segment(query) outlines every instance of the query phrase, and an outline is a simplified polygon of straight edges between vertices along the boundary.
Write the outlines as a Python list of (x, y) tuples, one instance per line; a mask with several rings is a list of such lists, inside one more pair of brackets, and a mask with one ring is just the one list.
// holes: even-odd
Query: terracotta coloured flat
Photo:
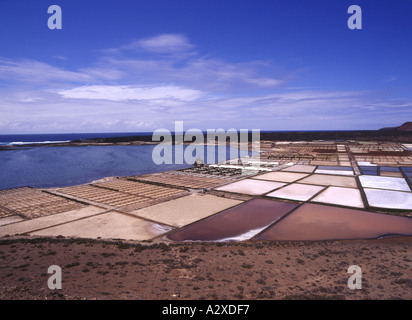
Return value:
[(167, 236), (168, 239), (176, 241), (185, 241), (189, 240), (196, 241), (210, 241), (247, 240), (297, 207), (299, 204), (263, 199), (253, 199), (243, 204), (224, 211), (218, 214), (190, 225)]
[(412, 218), (395, 216), (364, 211), (308, 203), (303, 205), (293, 212), (258, 236), (256, 240), (330, 240), (353, 239), (366, 239), (377, 238), (389, 235), (399, 235), (408, 236), (412, 235)]

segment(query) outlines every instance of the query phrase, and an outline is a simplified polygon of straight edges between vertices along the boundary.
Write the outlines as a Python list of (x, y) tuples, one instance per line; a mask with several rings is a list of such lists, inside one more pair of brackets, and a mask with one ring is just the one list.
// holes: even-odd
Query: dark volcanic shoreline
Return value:
[[(412, 132), (406, 131), (392, 131), (370, 130), (358, 130), (356, 131), (310, 131), (276, 132), (261, 132), (260, 135), (261, 140), (272, 141), (289, 141), (312, 140), (346, 140), (351, 139), (373, 141), (383, 141), (406, 142), (412, 142)], [(75, 141), (73, 142), (108, 143), (130, 142), (134, 141), (152, 142), (152, 135), (148, 136), (140, 136), (118, 137)], [(249, 135), (249, 140), (251, 140), (251, 132)]]
[[(406, 143), (412, 143), (412, 131), (380, 130), (358, 130), (354, 131), (310, 131), (276, 132), (260, 132), (260, 141), (300, 141), (323, 140), (352, 140), (375, 141), (386, 141)], [(0, 151), (5, 150), (14, 150), (24, 148), (62, 146), (72, 147), (93, 146), (118, 145), (138, 145), (157, 144), (158, 142), (152, 140), (152, 135), (146, 135), (142, 136), (130, 136), (120, 137), (100, 138), (77, 140), (63, 143), (27, 144), (20, 146), (0, 146)], [(249, 141), (252, 141), (252, 134), (249, 132)], [(176, 138), (172, 135), (173, 144)], [(206, 142), (206, 134), (205, 136), (205, 144)]]

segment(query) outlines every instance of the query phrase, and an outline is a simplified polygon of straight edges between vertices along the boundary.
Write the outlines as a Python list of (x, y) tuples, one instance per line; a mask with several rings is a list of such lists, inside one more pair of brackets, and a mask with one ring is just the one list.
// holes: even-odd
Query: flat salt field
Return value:
[(68, 211), (84, 207), (84, 205), (80, 203), (36, 189), (24, 187), (23, 188), (19, 188), (0, 191), (0, 206), (9, 212), (22, 215), (27, 218), (35, 218)]
[(234, 180), (229, 179), (231, 177), (217, 176), (211, 176), (213, 175), (205, 176), (197, 176), (188, 174), (180, 173), (162, 172), (164, 173), (147, 174), (149, 175), (137, 176), (132, 178), (142, 181), (148, 181), (163, 184), (170, 186), (175, 186), (194, 189), (199, 189), (210, 188), (218, 186)]
[(235, 168), (230, 168), (215, 166), (205, 166), (201, 167), (195, 167), (177, 170), (177, 172), (182, 173), (187, 173), (196, 175), (217, 176), (231, 177), (236, 176), (240, 176), (243, 174), (243, 170)]
[(346, 171), (353, 171), (352, 167), (346, 166), (318, 166), (317, 170), (329, 170)]
[(18, 222), (24, 221), (24, 219), (19, 216), (15, 215), (10, 215), (12, 216), (3, 217), (5, 218), (0, 218), (0, 226), (2, 226), (13, 223)]
[(312, 174), (312, 175), (303, 179), (299, 181), (299, 183), (306, 184), (320, 185), (327, 186), (335, 186), (346, 187), (357, 188), (357, 186), (356, 181), (354, 177), (340, 176), (332, 175), (316, 174)]
[[(381, 176), (402, 178), (403, 177), (402, 173), (398, 167), (388, 167), (384, 166), (378, 167), (379, 166), (374, 167), (360, 166), (360, 168), (362, 175), (372, 175), (376, 176), (380, 175)], [(378, 174), (378, 170), (379, 168), (379, 172)]]
[(340, 175), (348, 176), (352, 176), (354, 175), (353, 171), (339, 170), (333, 170), (321, 169), (317, 169), (315, 172), (315, 173), (320, 174)]
[(373, 171), (377, 172), (379, 168), (378, 166), (359, 166), (359, 169), (363, 171)]
[(259, 232), (285, 215), (297, 207), (297, 204), (263, 199), (254, 199), (230, 209), (224, 211), (211, 217), (188, 226), (173, 233), (167, 236), (168, 239), (176, 241), (224, 241), (235, 240), (239, 241), (249, 239)]
[(316, 166), (304, 165), (296, 165), (280, 170), (283, 171), (299, 172), (306, 173), (312, 173), (316, 168)]
[(316, 194), (325, 188), (324, 186), (307, 185), (305, 184), (294, 183), (294, 184), (289, 185), (267, 194), (267, 196), (292, 200), (301, 201), (306, 201), (313, 197)]
[(308, 203), (303, 205), (258, 236), (256, 240), (296, 240), (300, 241), (311, 240), (371, 239), (378, 238), (387, 235), (398, 235), (407, 236), (412, 235), (412, 219), (408, 218), (357, 210)]
[(402, 173), (398, 172), (382, 171), (380, 173), (381, 176), (396, 177), (403, 178)]
[(6, 208), (2, 207), (0, 207), (0, 219), (6, 217), (13, 215), (15, 214), (10, 210)]
[(336, 161), (327, 161), (317, 160), (313, 160), (309, 162), (311, 163), (309, 164), (314, 165), (329, 165), (334, 166), (338, 165), (338, 162)]
[(286, 172), (270, 172), (264, 174), (253, 177), (255, 179), (256, 179), (281, 182), (293, 182), (297, 180), (301, 179), (309, 175), (307, 174), (302, 173)]
[(132, 214), (161, 223), (177, 227), (181, 227), (202, 219), (226, 209), (242, 203), (242, 201), (224, 198), (211, 195), (195, 194), (190, 195), (145, 208), (131, 212)]
[(180, 189), (173, 188), (161, 186), (145, 183), (121, 179), (117, 179), (112, 181), (92, 184), (95, 186), (108, 189), (130, 194), (153, 199), (164, 197), (168, 197), (175, 196), (181, 194), (187, 193), (187, 191)]
[(358, 177), (361, 183), (362, 187), (367, 188), (385, 189), (389, 190), (406, 191), (411, 191), (405, 179), (401, 178), (392, 177), (374, 176), (363, 175)]
[(377, 171), (370, 171), (362, 170), (362, 175), (372, 175), (376, 176), (378, 175)]
[(406, 172), (405, 174), (408, 178), (412, 178), (412, 172)]
[(366, 195), (368, 202), (370, 206), (375, 207), (391, 209), (412, 210), (412, 193), (387, 190), (373, 189), (363, 188)]
[(88, 202), (92, 204), (97, 203), (116, 208), (121, 209), (129, 209), (127, 208), (137, 209), (137, 207), (141, 206), (151, 201), (149, 198), (128, 193), (119, 192), (111, 189), (101, 188), (91, 185), (79, 185), (81, 186), (67, 187), (59, 189), (58, 188), (58, 192), (67, 195), (75, 197), (83, 201)]
[(402, 170), (407, 177), (412, 177), (412, 171), (409, 169), (412, 169), (412, 168), (402, 168)]
[(72, 222), (30, 233), (31, 235), (44, 236), (56, 236), (60, 235), (68, 237), (95, 238), (112, 239), (116, 238), (130, 240), (148, 240), (171, 230), (173, 228), (149, 222), (136, 217), (113, 211), (103, 214)]
[(358, 165), (361, 166), (376, 167), (377, 165), (378, 164), (374, 164), (368, 161), (358, 161)]
[(330, 186), (325, 190), (310, 201), (325, 203), (337, 205), (347, 206), (351, 207), (364, 208), (364, 205), (362, 200), (360, 191), (358, 189), (350, 188), (338, 187)]
[(285, 185), (285, 183), (276, 182), (252, 179), (246, 179), (236, 182), (235, 182), (215, 189), (219, 191), (224, 191), (238, 193), (253, 195), (261, 195), (281, 187)]
[(5, 225), (0, 227), (0, 236), (22, 234), (49, 227), (83, 218), (88, 217), (104, 212), (106, 210), (101, 208), (93, 206), (89, 206), (70, 211), (63, 213), (55, 214), (29, 220), (25, 220), (21, 222)]
[(396, 172), (400, 172), (400, 169), (397, 167), (387, 167), (381, 166), (380, 169), (381, 173), (383, 171)]

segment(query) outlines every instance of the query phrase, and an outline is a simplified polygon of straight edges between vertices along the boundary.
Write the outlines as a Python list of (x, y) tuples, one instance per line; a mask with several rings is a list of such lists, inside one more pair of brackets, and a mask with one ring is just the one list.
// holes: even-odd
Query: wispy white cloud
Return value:
[(59, 60), (65, 61), (68, 59), (66, 58), (68, 57), (59, 55), (56, 55), (52, 56), (52, 57)]
[(190, 42), (186, 36), (179, 34), (165, 34), (137, 40), (121, 47), (102, 51), (103, 54), (92, 67), (80, 70), (86, 73), (101, 74), (107, 74), (105, 70), (109, 70), (108, 74), (122, 75), (122, 78), (112, 79), (157, 85), (161, 83), (173, 83), (201, 90), (218, 91), (237, 91), (252, 90), (256, 88), (271, 89), (278, 87), (284, 83), (289, 74), (280, 74), (276, 77), (264, 75), (272, 67), (268, 61), (251, 61), (239, 63), (230, 62), (214, 57), (199, 55), (195, 50), (196, 46)]
[(103, 81), (120, 80), (127, 76), (127, 73), (121, 70), (105, 66), (97, 67), (99, 66), (93, 66), (95, 67), (91, 67), (80, 69), (79, 72), (80, 72), (87, 75), (92, 78), (95, 82), (99, 81)]
[(388, 76), (383, 79), (383, 82), (392, 82), (396, 80), (397, 80), (397, 78), (399, 77), (395, 76), (391, 75), (393, 76)]
[[(193, 50), (195, 46), (183, 35), (166, 34), (148, 38), (137, 40), (119, 48), (105, 51), (96, 60), (92, 65), (75, 70), (65, 70), (46, 63), (30, 59), (17, 60), (0, 58), (0, 78), (9, 81), (17, 81), (21, 83), (30, 83), (51, 85), (53, 81), (58, 82), (75, 83), (91, 85), (113, 84), (130, 85), (142, 84), (152, 86), (163, 86), (165, 83), (199, 90), (205, 90), (213, 92), (229, 92), (259, 89), (271, 89), (276, 88), (283, 84), (287, 75), (276, 77), (264, 75), (270, 67), (269, 62), (253, 61), (238, 63), (234, 63), (215, 58), (200, 56)], [(157, 53), (166, 54), (160, 57), (156, 56)]]
[(120, 57), (129, 55), (152, 56), (160, 57), (170, 59), (174, 61), (184, 60), (185, 59), (199, 54), (195, 50), (196, 46), (190, 42), (188, 38), (183, 34), (160, 34), (158, 35), (134, 40), (117, 48), (102, 49), (100, 52), (106, 55), (111, 55)]
[(121, 48), (126, 49), (140, 49), (149, 51), (157, 53), (167, 53), (186, 52), (190, 51), (194, 49), (194, 45), (190, 43), (190, 42), (186, 36), (181, 34), (164, 34), (142, 39), (135, 41), (130, 44)]
[(119, 86), (95, 85), (93, 86), (84, 86), (66, 90), (57, 91), (63, 98), (80, 99), (108, 100), (113, 101), (136, 100), (179, 99), (177, 100), (192, 101), (198, 99), (202, 94), (200, 91), (191, 89), (174, 86), (160, 86), (156, 87), (140, 86)]
[(90, 75), (79, 72), (67, 71), (50, 65), (45, 63), (30, 59), (14, 60), (2, 58), (0, 57), (0, 80), (14, 81), (16, 80), (24, 82), (35, 83), (44, 83), (49, 84), (53, 81), (72, 82), (87, 82), (93, 80), (93, 79)]

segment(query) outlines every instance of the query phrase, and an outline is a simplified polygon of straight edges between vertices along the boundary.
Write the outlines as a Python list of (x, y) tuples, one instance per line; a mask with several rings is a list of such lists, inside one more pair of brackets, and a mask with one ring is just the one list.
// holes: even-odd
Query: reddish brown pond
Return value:
[(297, 204), (265, 199), (254, 199), (245, 203), (230, 209), (224, 211), (207, 219), (200, 221), (167, 236), (170, 240), (179, 241), (191, 240), (210, 241), (237, 240), (245, 240), (250, 238), (298, 206)]
[(274, 225), (257, 237), (258, 240), (326, 240), (349, 239), (366, 239), (377, 238), (387, 235), (412, 235), (412, 218), (402, 217), (390, 215), (336, 207), (313, 204), (307, 204), (303, 205), (295, 211)]

